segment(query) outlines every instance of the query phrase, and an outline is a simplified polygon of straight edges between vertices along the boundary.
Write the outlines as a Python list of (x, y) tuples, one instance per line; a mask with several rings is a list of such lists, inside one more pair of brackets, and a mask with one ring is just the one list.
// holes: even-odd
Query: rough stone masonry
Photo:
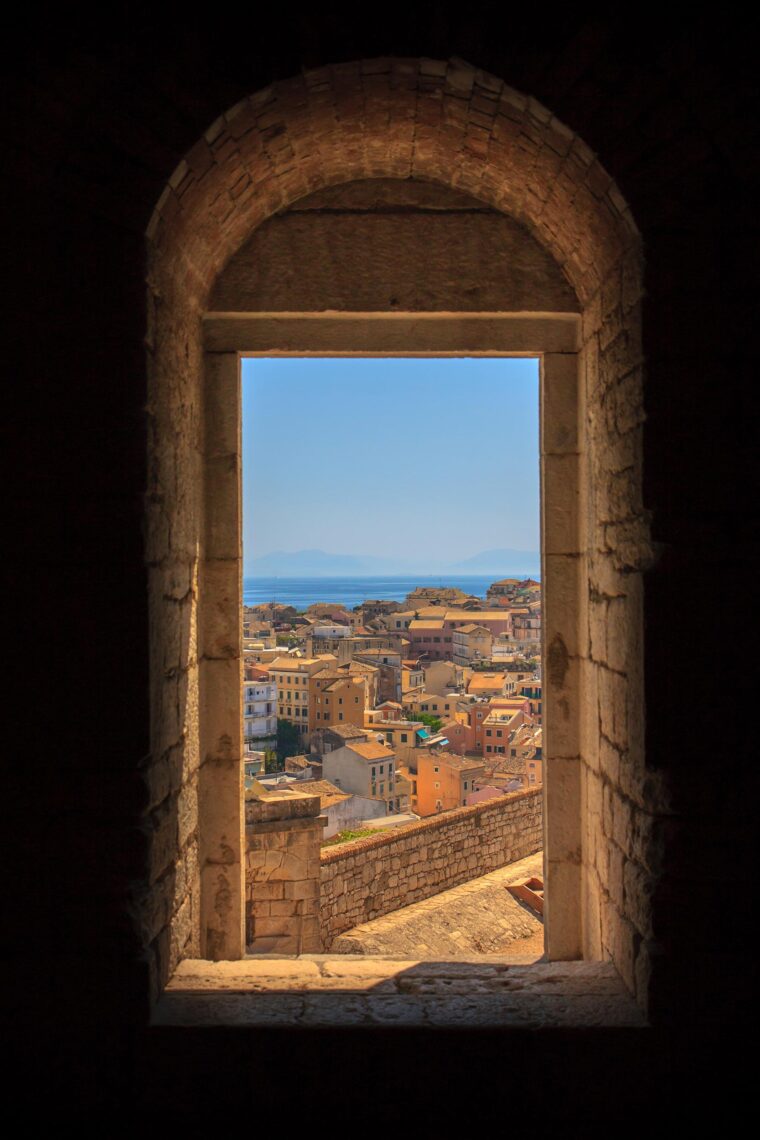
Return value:
[(462, 808), (400, 828), (320, 852), (321, 833), (325, 820), (319, 816), (320, 798), (288, 789), (246, 799), (246, 938), (248, 953), (308, 953), (330, 948), (336, 936), (353, 927), (479, 877), (542, 849), (542, 788), (532, 788), (480, 804)]

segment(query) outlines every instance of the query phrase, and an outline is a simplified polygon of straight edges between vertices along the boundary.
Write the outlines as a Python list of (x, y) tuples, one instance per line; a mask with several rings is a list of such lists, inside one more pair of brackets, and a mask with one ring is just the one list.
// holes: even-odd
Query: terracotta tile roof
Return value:
[(297, 787), (308, 794), (319, 795), (321, 808), (325, 809), (349, 798), (352, 793), (346, 792), (330, 782), (329, 780), (307, 780), (299, 781)]
[(365, 744), (348, 744), (349, 748), (367, 761), (391, 759), (395, 755), (393, 751), (385, 745), (375, 742), (369, 742)]
[(477, 768), (484, 768), (485, 764), (485, 760), (475, 760), (464, 757), (460, 757), (452, 753), (440, 753), (437, 755), (433, 754), (428, 757), (435, 763), (442, 763), (449, 767), (459, 771), (467, 771)]
[(285, 758), (285, 770), (294, 769), (303, 769), (311, 766), (311, 760), (304, 754), (289, 756)]
[(348, 723), (336, 723), (329, 726), (327, 730), (347, 740), (366, 739), (368, 735), (368, 731), (358, 726)]
[(474, 673), (470, 680), (468, 687), (468, 691), (476, 691), (480, 689), (489, 689), (506, 683), (506, 677), (504, 673)]
[(477, 621), (488, 618), (504, 620), (506, 616), (505, 608), (469, 609), (447, 607), (441, 616), (450, 621), (469, 619), (470, 622), (477, 618)]
[(371, 647), (357, 651), (364, 655), (398, 655), (398, 650), (378, 647)]

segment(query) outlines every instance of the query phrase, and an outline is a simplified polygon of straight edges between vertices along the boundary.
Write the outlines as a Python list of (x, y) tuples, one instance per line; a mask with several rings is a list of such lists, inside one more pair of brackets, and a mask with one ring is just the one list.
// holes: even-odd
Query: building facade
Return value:
[(310, 679), (312, 675), (324, 669), (329, 662), (323, 658), (299, 658), (290, 656), (275, 659), (269, 666), (270, 675), (274, 678), (278, 687), (278, 716), (291, 722), (298, 728), (303, 737), (309, 733), (310, 719)]
[(395, 775), (396, 757), (395, 751), (380, 741), (369, 738), (363, 742), (350, 742), (323, 755), (323, 776), (343, 791), (384, 801), (388, 814), (401, 810), (396, 801)]
[(276, 747), (277, 725), (277, 684), (265, 673), (260, 672), (258, 678), (246, 680), (242, 685), (243, 719), (243, 734), (246, 751), (267, 750)]
[(426, 753), (419, 758), (416, 782), (417, 786), (416, 810), (422, 817), (450, 810), (466, 805), (468, 795), (474, 791), (475, 780), (483, 775), (485, 767), (482, 761), (468, 759), (448, 753)]

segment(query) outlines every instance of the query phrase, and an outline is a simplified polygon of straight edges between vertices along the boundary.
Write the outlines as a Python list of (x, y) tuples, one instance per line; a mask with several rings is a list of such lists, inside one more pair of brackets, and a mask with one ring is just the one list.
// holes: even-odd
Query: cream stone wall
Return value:
[(245, 882), (246, 948), (248, 953), (268, 953), (291, 954), (318, 952), (322, 948), (319, 921), (319, 902), (320, 846), (325, 818), (320, 816), (320, 797), (289, 790), (284, 792), (264, 792), (258, 798), (248, 793), (245, 806), (246, 832)]
[[(229, 262), (214, 289), (209, 307), (215, 311), (342, 310), (387, 311), (433, 311), (450, 309), (452, 279), (457, 281), (460, 311), (525, 311), (535, 308), (539, 297), (542, 311), (578, 311), (576, 295), (547, 251), (522, 225), (477, 198), (428, 181), (372, 178), (331, 187), (298, 200), (290, 209), (262, 224)], [(363, 250), (364, 271), (358, 277), (353, 264), (357, 248)]]

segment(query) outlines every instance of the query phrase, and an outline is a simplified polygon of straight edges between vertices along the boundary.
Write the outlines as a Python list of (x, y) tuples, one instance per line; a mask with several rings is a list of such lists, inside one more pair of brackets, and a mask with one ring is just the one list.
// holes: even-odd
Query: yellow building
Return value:
[(503, 672), (474, 672), (470, 678), (467, 688), (468, 694), (481, 698), (506, 697), (508, 676)]
[(309, 730), (310, 689), (309, 684), (310, 677), (315, 673), (322, 671), (328, 666), (335, 663), (335, 657), (298, 658), (291, 656), (282, 656), (269, 663), (268, 670), (278, 689), (278, 717), (290, 721), (297, 726), (302, 734), (306, 734)]
[(444, 723), (453, 719), (457, 719), (458, 707), (461, 697), (457, 694), (440, 695), (424, 691), (405, 694), (403, 700), (403, 705), (409, 714), (427, 713), (440, 718)]
[(460, 626), (452, 632), (452, 658), (454, 663), (464, 666), (469, 666), (476, 662), (489, 662), (491, 657), (493, 637), (491, 631), (481, 624), (469, 623)]

